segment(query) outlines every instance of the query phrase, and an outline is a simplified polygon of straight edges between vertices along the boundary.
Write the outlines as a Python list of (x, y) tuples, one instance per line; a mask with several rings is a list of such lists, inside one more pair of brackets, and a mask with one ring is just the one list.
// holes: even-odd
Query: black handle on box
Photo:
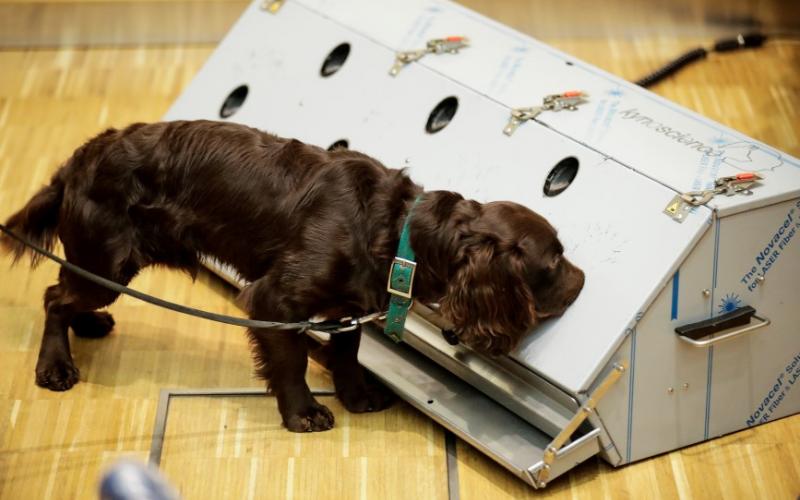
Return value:
[(721, 331), (734, 327), (748, 324), (756, 311), (752, 306), (744, 306), (728, 313), (706, 320), (685, 325), (675, 328), (675, 332), (679, 335), (696, 340)]

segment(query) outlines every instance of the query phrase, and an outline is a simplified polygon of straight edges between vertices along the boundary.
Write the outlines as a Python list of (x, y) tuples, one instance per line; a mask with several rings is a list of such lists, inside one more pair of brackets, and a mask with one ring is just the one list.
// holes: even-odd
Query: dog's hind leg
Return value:
[(60, 282), (46, 289), (44, 301), (46, 314), (44, 330), (36, 367), (36, 385), (56, 391), (62, 391), (70, 389), (79, 380), (79, 371), (74, 365), (71, 355), (68, 336), (68, 328), (74, 314), (71, 299)]
[(58, 284), (49, 287), (45, 293), (44, 302), (46, 314), (44, 330), (35, 372), (37, 385), (55, 391), (68, 390), (79, 381), (79, 372), (72, 358), (67, 330), (71, 325), (84, 333), (101, 330), (97, 324), (92, 325), (90, 322), (100, 318), (103, 313), (96, 313), (95, 310), (111, 304), (119, 294), (106, 289), (61, 269)]

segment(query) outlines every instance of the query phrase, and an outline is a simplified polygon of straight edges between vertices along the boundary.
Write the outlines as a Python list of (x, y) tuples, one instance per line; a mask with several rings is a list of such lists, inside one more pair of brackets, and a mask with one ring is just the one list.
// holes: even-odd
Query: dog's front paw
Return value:
[(41, 387), (54, 391), (66, 391), (73, 387), (79, 380), (79, 371), (71, 361), (58, 360), (40, 364), (36, 369), (36, 384)]
[(340, 400), (345, 408), (352, 413), (376, 412), (388, 408), (392, 403), (394, 399), (393, 393), (383, 386), (378, 384), (368, 384), (360, 386), (348, 387), (337, 392), (337, 396)]
[(328, 430), (334, 427), (334, 417), (331, 411), (325, 406), (318, 403), (314, 402), (305, 410), (294, 414), (284, 419), (284, 424), (289, 431), (294, 432), (315, 432)]

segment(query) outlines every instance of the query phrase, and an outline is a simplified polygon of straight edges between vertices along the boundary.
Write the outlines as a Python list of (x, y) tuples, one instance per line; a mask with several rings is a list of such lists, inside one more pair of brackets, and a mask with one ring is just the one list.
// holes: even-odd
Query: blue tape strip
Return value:
[(679, 276), (680, 271), (679, 270), (675, 272), (673, 277), (672, 288), (672, 297), (671, 316), (671, 320), (676, 320), (678, 317), (678, 309), (679, 287)]

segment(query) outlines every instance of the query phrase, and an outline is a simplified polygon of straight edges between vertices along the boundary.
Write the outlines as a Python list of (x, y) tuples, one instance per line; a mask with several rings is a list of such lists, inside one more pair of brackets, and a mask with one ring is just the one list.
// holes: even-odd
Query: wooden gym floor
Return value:
[[(54, 393), (35, 387), (33, 374), (43, 322), (42, 293), (55, 279), (57, 266), (46, 262), (33, 272), (2, 257), (0, 273), (0, 498), (95, 498), (100, 472), (121, 456), (147, 457), (160, 388), (259, 387), (261, 383), (253, 378), (245, 337), (242, 330), (168, 312), (124, 297), (110, 308), (118, 324), (109, 338), (94, 340), (72, 338), (74, 356), (81, 371), (81, 383), (66, 393)], [(321, 398), (337, 415), (337, 428), (324, 434), (290, 434), (280, 428), (274, 400), (264, 397), (175, 399), (169, 413), (161, 469), (186, 498), (448, 498), (444, 431), (403, 402), (379, 414), (349, 415), (332, 397)], [(77, 145), (106, 127), (159, 119), (213, 50), (212, 46), (127, 48), (0, 51), (0, 219), (5, 219), (37, 190)], [(800, 416), (795, 416), (618, 469), (593, 458), (538, 493), (463, 443), (456, 443), (460, 498), (795, 498), (800, 492)], [(711, 57), (653, 89), (664, 96), (796, 156), (800, 156), (800, 45), (781, 41), (758, 51)], [(631, 41), (599, 39), (549, 40), (552, 44), (623, 77), (635, 78), (705, 39), (661, 38)], [(144, 271), (131, 285), (139, 290), (196, 307), (234, 314), (233, 292), (206, 274), (193, 283), (186, 275), (161, 269)], [(329, 376), (312, 364), (308, 376), (311, 387), (331, 388)]]

